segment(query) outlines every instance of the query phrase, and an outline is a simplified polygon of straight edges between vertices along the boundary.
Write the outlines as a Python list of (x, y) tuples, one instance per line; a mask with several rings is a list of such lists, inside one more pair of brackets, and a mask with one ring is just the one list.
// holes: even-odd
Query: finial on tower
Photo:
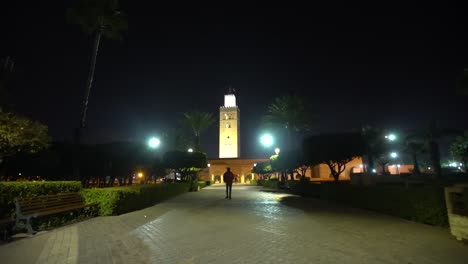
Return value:
[(233, 88), (230, 84), (228, 87), (228, 93), (226, 94), (235, 94), (236, 91), (235, 88)]

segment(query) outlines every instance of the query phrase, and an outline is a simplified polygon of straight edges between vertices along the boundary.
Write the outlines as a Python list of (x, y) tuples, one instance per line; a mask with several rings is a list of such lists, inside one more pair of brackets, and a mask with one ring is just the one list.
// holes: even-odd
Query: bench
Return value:
[(29, 234), (34, 234), (35, 232), (31, 225), (31, 218), (35, 218), (75, 210), (81, 209), (91, 206), (86, 204), (80, 193), (63, 193), (59, 194), (47, 195), (28, 198), (15, 198), (16, 214), (16, 219), (14, 229), (21, 228), (26, 228)]

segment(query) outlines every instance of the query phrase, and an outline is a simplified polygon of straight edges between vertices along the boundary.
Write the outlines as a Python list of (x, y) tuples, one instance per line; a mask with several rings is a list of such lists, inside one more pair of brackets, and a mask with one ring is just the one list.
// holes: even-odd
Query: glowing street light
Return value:
[(158, 147), (160, 144), (161, 143), (159, 139), (155, 137), (153, 137), (149, 139), (148, 143), (149, 147), (154, 149)]
[(388, 134), (390, 135), (386, 135), (385, 138), (391, 141), (395, 141), (396, 139), (396, 135), (394, 134)]
[(269, 134), (263, 134), (265, 135), (261, 136), (260, 140), (261, 144), (265, 147), (269, 147), (273, 145), (274, 141), (273, 137)]
[(393, 158), (397, 158), (398, 156), (399, 155), (395, 152), (393, 152), (389, 155)]
[(190, 153), (192, 153), (194, 150), (191, 148), (190, 147), (187, 151)]
[(275, 154), (278, 155), (279, 155), (280, 151), (280, 148), (275, 148)]
[(138, 178), (142, 178), (143, 177), (143, 173), (141, 172), (138, 173)]

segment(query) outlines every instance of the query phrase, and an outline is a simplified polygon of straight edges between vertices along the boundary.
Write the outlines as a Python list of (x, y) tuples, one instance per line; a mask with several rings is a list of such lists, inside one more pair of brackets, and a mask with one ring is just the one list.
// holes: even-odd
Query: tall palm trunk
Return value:
[(98, 51), (102, 34), (102, 31), (98, 31), (95, 36), (92, 55), (90, 67), (90, 70), (88, 74), (88, 77), (85, 90), (85, 94), (83, 100), (81, 115), (80, 122), (80, 127), (81, 129), (85, 128), (86, 124), (86, 119), (88, 106), (89, 98), (90, 93), (94, 77), (96, 63)]
[(84, 130), (86, 124), (86, 120), (88, 107), (89, 97), (94, 77), (95, 70), (98, 51), (102, 34), (100, 29), (95, 35), (92, 54), (89, 72), (85, 88), (85, 93), (83, 98), (82, 107), (80, 118), (80, 124), (79, 128), (75, 130), (74, 141), (75, 139), (75, 149), (74, 166), (73, 173), (75, 178), (77, 179), (81, 178), (82, 182), (85, 182), (83, 178), (80, 174), (80, 152)]

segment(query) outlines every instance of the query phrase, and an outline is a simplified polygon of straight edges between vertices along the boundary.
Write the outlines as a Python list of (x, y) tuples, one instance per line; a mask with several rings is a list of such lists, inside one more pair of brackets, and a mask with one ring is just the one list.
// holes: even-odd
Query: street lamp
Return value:
[(190, 147), (187, 151), (190, 153), (194, 152), (193, 151), (192, 147), (191, 149)]
[(386, 135), (385, 138), (391, 141), (395, 141), (396, 139), (396, 135), (394, 134), (388, 134), (390, 135)]
[(158, 147), (160, 144), (161, 143), (159, 139), (155, 137), (153, 137), (149, 139), (148, 143), (149, 147), (154, 149)]
[(261, 136), (260, 140), (261, 144), (265, 147), (269, 147), (273, 145), (274, 141), (273, 137), (269, 134), (265, 134)]
[[(399, 155), (395, 152), (393, 152), (389, 155), (394, 159), (394, 165), (395, 163), (394, 167), (396, 167), (396, 159), (398, 156)], [(397, 172), (396, 174), (400, 174), (398, 172), (398, 168), (396, 168)]]
[(275, 148), (275, 154), (278, 155), (279, 155), (280, 151), (280, 148)]

